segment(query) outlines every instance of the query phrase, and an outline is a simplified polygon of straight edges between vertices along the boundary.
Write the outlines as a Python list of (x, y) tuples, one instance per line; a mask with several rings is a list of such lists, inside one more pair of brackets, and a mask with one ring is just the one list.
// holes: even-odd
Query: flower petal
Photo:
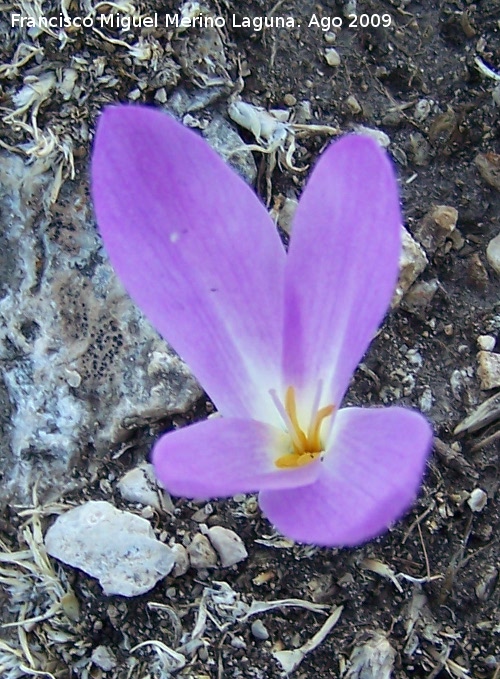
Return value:
[(311, 399), (320, 379), (330, 392), (328, 402), (339, 406), (353, 371), (366, 350), (385, 314), (396, 285), (401, 241), (401, 218), (396, 180), (389, 158), (376, 142), (366, 137), (350, 135), (331, 145), (319, 160), (300, 199), (294, 221), (285, 277), (285, 318), (284, 369), (288, 384), (312, 390), (307, 399)]
[(312, 483), (321, 471), (319, 461), (299, 468), (285, 470), (276, 468), (274, 460), (286, 453), (289, 442), (288, 436), (278, 429), (256, 421), (228, 418), (214, 418), (165, 434), (155, 445), (152, 458), (158, 478), (169, 492), (177, 496), (205, 498), (223, 497), (265, 489), (291, 488)]
[[(267, 405), (261, 393), (278, 385), (281, 358), (282, 328), (282, 299), (285, 253), (277, 233), (264, 207), (249, 188), (197, 134), (185, 128), (168, 115), (146, 107), (120, 106), (106, 109), (99, 122), (94, 147), (92, 167), (92, 192), (97, 219), (107, 252), (115, 269), (130, 294), (159, 331), (188, 364), (224, 415), (253, 416), (266, 420), (268, 409), (275, 417), (271, 399)], [(255, 403), (265, 404), (256, 413)]]
[(263, 490), (258, 499), (263, 512), (282, 533), (300, 542), (329, 546), (350, 546), (359, 544), (380, 534), (408, 508), (417, 493), (432, 440), (432, 432), (426, 419), (415, 411), (397, 407), (377, 409), (346, 408), (339, 411), (335, 420), (333, 445), (323, 459), (323, 470), (315, 483), (307, 487), (283, 490)]

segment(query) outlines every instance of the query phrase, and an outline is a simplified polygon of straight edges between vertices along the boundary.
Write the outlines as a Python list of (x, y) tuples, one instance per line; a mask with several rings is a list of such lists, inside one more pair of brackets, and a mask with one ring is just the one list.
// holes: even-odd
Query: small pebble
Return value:
[(500, 386), (500, 354), (482, 350), (478, 352), (477, 356), (478, 360), (478, 365), (477, 374), (481, 381), (480, 388), (484, 390), (492, 389)]
[(493, 89), (492, 96), (493, 101), (497, 107), (500, 107), (500, 84)]
[(286, 93), (284, 97), (284, 102), (286, 106), (293, 106), (297, 103), (297, 99), (296, 98), (293, 94), (289, 93)]
[(113, 670), (117, 664), (115, 657), (108, 647), (101, 645), (93, 650), (91, 657), (92, 662), (101, 669), (106, 672)]
[(347, 98), (346, 103), (352, 113), (356, 115), (362, 112), (362, 108), (355, 96), (351, 95)]
[(264, 641), (269, 639), (269, 632), (260, 619), (257, 619), (252, 622), (251, 629), (252, 634), (256, 639)]
[(189, 558), (188, 553), (185, 547), (178, 543), (174, 543), (171, 548), (174, 555), (175, 561), (173, 569), (171, 573), (173, 577), (179, 577), (185, 574), (189, 568)]
[(248, 557), (248, 553), (242, 540), (234, 531), (220, 526), (213, 526), (207, 530), (207, 536), (218, 554), (223, 567), (229, 567), (244, 560)]
[(336, 37), (337, 37), (335, 32), (329, 31), (324, 34), (324, 39), (327, 44), (332, 44), (336, 41)]
[(146, 463), (142, 464), (126, 473), (118, 483), (118, 488), (122, 497), (132, 503), (139, 503), (143, 505), (149, 505), (157, 509), (161, 509), (160, 499), (155, 478), (153, 465)]
[(215, 566), (217, 562), (217, 555), (206, 536), (199, 533), (197, 533), (187, 548), (191, 566), (197, 570), (202, 569), (211, 568)]
[(487, 495), (485, 491), (479, 488), (475, 488), (471, 493), (467, 503), (473, 512), (479, 512), (483, 510), (487, 503)]
[(232, 647), (238, 649), (245, 649), (246, 647), (246, 643), (241, 637), (235, 636), (231, 639), (231, 643), (230, 641)]
[(428, 116), (431, 110), (431, 101), (427, 99), (420, 99), (415, 106), (414, 119), (418, 122), (423, 122)]
[(480, 349), (486, 351), (491, 351), (494, 349), (496, 342), (496, 337), (489, 335), (482, 335), (477, 338), (477, 343)]
[(500, 275), (500, 234), (499, 234), (490, 241), (487, 247), (486, 254), (488, 262), (495, 272)]
[(340, 60), (340, 55), (335, 48), (329, 48), (325, 50), (325, 59), (328, 65), (332, 67), (338, 67), (340, 64), (341, 58)]

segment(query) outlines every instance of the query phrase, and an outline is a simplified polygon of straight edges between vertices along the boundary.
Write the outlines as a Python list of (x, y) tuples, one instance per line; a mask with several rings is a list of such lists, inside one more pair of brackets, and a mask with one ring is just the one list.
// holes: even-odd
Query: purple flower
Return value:
[(401, 224), (397, 187), (390, 161), (374, 141), (361, 136), (348, 136), (328, 147), (314, 169), (297, 208), (290, 247), (287, 255), (272, 220), (252, 191), (199, 136), (160, 112), (145, 107), (119, 106), (106, 109), (98, 125), (92, 162), (92, 191), (97, 219), (107, 252), (128, 291), (155, 326), (193, 370), (222, 415), (164, 435), (154, 446), (153, 460), (159, 479), (173, 495), (206, 498), (258, 491), (261, 510), (281, 532), (297, 541), (322, 545), (354, 545), (378, 535), (412, 503), (419, 486), (432, 436), (428, 422), (418, 413), (404, 408), (339, 408), (351, 376), (385, 314), (397, 281)]

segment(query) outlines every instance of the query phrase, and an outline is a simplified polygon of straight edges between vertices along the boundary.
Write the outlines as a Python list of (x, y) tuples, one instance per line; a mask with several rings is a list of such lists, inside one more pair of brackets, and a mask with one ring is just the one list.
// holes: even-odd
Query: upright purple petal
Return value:
[(264, 513), (283, 534), (300, 542), (329, 546), (350, 546), (359, 544), (380, 534), (406, 510), (414, 499), (419, 487), (432, 439), (432, 432), (426, 419), (415, 411), (397, 407), (377, 409), (346, 408), (339, 411), (335, 420), (333, 445), (323, 459), (323, 468), (316, 482), (306, 487), (282, 490), (263, 490), (258, 499)]
[(319, 160), (300, 199), (294, 222), (285, 278), (284, 368), (286, 383), (314, 391), (321, 379), (329, 393), (327, 403), (339, 405), (354, 369), (365, 352), (389, 305), (397, 280), (401, 235), (401, 218), (396, 180), (391, 164), (385, 152), (371, 139), (361, 136), (347, 136), (329, 147)]
[[(246, 185), (197, 134), (185, 128), (168, 115), (146, 107), (120, 106), (106, 109), (99, 122), (95, 140), (92, 167), (92, 192), (98, 225), (111, 261), (127, 290), (158, 330), (188, 364), (224, 415), (267, 417), (266, 390), (279, 384), (282, 335), (283, 285), (285, 254), (277, 233), (264, 207)], [(269, 398), (269, 411), (276, 418)]]
[(294, 469), (278, 469), (275, 464), (276, 458), (288, 452), (289, 438), (280, 430), (257, 421), (228, 418), (214, 418), (164, 435), (156, 444), (153, 451), (153, 461), (157, 475), (164, 486), (172, 495), (200, 498), (209, 498), (230, 496), (239, 493), (253, 492), (264, 488), (269, 489), (291, 488), (312, 483), (317, 477), (320, 470), (319, 461)]

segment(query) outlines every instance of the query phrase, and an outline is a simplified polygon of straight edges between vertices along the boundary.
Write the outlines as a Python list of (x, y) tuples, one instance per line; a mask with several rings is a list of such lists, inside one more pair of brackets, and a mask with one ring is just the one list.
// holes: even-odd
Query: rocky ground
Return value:
[[(0, 674), (7, 679), (22, 677), (276, 677), (293, 672), (295, 677), (499, 679), (500, 675), (499, 559), (500, 279), (500, 8), (497, 1), (313, 0), (173, 2), (19, 1), (0, 5), (0, 363), (0, 478)], [(189, 372), (131, 304), (116, 281), (97, 238), (88, 196), (88, 165), (95, 122), (104, 105), (121, 101), (162, 106), (204, 135), (259, 192), (287, 240), (291, 213), (310, 166), (332, 136), (364, 127), (389, 149), (399, 176), (407, 231), (400, 283), (394, 307), (355, 376), (347, 403), (404, 404), (421, 409), (434, 424), (436, 439), (422, 490), (412, 511), (385, 536), (357, 549), (329, 550), (296, 545), (276, 534), (260, 513), (253, 495), (201, 504), (170, 498), (157, 489), (142, 464), (159, 432), (208, 416), (213, 409)], [(99, 547), (99, 538), (63, 525), (63, 543), (74, 552), (92, 543), (98, 563), (93, 577), (46, 554), (59, 553), (54, 518), (82, 505), (110, 521), (107, 535), (141, 534), (134, 579), (122, 565), (136, 545), (123, 541)], [(201, 16), (225, 25), (213, 27), (165, 25), (165, 16)], [(155, 552), (175, 567), (157, 582), (146, 555)], [(42, 17), (61, 18), (66, 27), (41, 26)], [(256, 139), (256, 122), (265, 120), (271, 132)], [(265, 16), (283, 19), (284, 26), (259, 26)]]

